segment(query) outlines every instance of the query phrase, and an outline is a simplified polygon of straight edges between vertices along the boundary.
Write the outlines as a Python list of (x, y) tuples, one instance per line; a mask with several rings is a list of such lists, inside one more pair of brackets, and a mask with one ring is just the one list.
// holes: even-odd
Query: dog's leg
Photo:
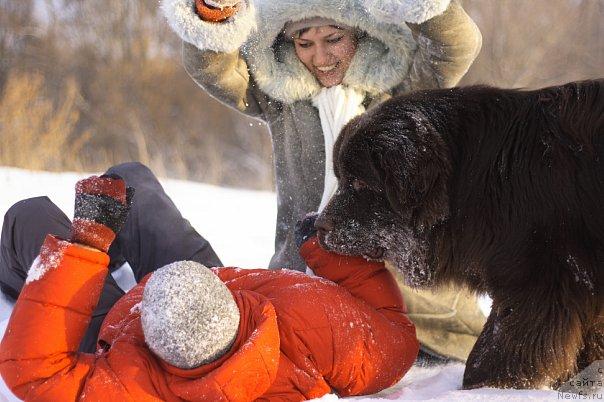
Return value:
[(494, 342), (493, 343), (495, 325), (497, 320), (497, 316), (493, 307), (482, 331), (468, 357), (464, 374), (463, 383), (463, 388), (466, 389), (478, 388), (492, 383), (493, 356), (497, 351), (493, 350)]
[[(578, 371), (581, 371), (597, 360), (604, 360), (604, 321), (600, 321), (587, 331), (584, 342), (584, 347), (579, 356), (577, 362)], [(603, 316), (600, 320), (604, 320)]]
[(477, 342), (469, 356), (464, 375), (463, 387), (467, 389), (482, 387), (515, 388), (536, 388), (549, 387), (561, 380), (565, 380), (576, 371), (576, 360), (583, 343), (583, 337), (580, 312), (573, 310), (574, 305), (562, 304), (567, 296), (559, 294), (547, 287), (515, 290), (503, 300), (494, 297), (493, 309)]

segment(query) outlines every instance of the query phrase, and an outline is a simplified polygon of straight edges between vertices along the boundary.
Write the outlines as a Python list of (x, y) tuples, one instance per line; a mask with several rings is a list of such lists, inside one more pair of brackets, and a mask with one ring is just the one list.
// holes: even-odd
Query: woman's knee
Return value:
[(21, 220), (20, 217), (27, 217), (29, 222), (31, 215), (37, 215), (42, 211), (57, 208), (47, 196), (40, 196), (22, 200), (15, 203), (7, 210), (4, 216), (4, 223), (5, 227), (9, 223)]
[(139, 162), (128, 162), (113, 166), (107, 170), (106, 174), (116, 174), (123, 178), (128, 186), (134, 187), (136, 189), (146, 184), (159, 184), (159, 181), (152, 171), (145, 165)]
[(130, 162), (111, 167), (106, 174), (117, 174), (125, 180), (127, 186), (134, 188), (134, 201), (131, 208), (130, 215), (135, 214), (137, 210), (141, 209), (146, 210), (160, 210), (165, 207), (168, 197), (165, 192), (159, 181), (152, 171), (146, 166), (139, 162)]
[(45, 237), (46, 234), (54, 234), (61, 237), (69, 236), (71, 223), (69, 219), (60, 208), (55, 205), (49, 198), (44, 196), (26, 199), (18, 202), (9, 208), (5, 214), (2, 231), (2, 244), (6, 241), (18, 239)]

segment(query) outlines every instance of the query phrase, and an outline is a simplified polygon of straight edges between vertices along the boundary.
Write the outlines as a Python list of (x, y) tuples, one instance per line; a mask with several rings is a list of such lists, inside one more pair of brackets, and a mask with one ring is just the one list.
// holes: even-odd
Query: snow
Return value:
[[(228, 189), (196, 183), (174, 180), (161, 180), (162, 184), (177, 206), (196, 229), (208, 239), (225, 265), (252, 268), (263, 268), (267, 266), (274, 247), (274, 232), (276, 213), (276, 199), (274, 193)], [(415, 367), (395, 386), (376, 395), (348, 399), (358, 401), (390, 401), (413, 400), (471, 401), (556, 400), (561, 398), (555, 390), (511, 390), (481, 389), (464, 391), (460, 390), (464, 367), (460, 363), (428, 368)], [(83, 174), (35, 172), (11, 168), (0, 168), (0, 186), (2, 193), (0, 200), (0, 214), (4, 214), (11, 205), (24, 198), (46, 195), (69, 216), (73, 215), (74, 197), (74, 185), (76, 181), (87, 176)], [(128, 267), (124, 266), (113, 274), (120, 285), (127, 290), (134, 285), (134, 279)], [(0, 334), (4, 333), (12, 305), (0, 292)], [(0, 380), (0, 400), (16, 400)], [(340, 399), (334, 395), (326, 395), (318, 401), (332, 402)], [(488, 311), (489, 303), (485, 298), (480, 305)], [(577, 399), (577, 395), (564, 394), (563, 399)]]
[(61, 261), (61, 257), (64, 251), (70, 243), (61, 241), (57, 248), (53, 250), (46, 245), (41, 246), (40, 254), (33, 262), (29, 270), (26, 280), (26, 284), (41, 279), (47, 271), (57, 268)]

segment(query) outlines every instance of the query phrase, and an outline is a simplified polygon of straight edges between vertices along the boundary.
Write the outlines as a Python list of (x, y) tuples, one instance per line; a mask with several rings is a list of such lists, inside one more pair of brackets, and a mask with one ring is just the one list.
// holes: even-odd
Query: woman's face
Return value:
[(322, 86), (327, 87), (331, 87), (340, 84), (344, 78), (353, 57), (356, 51), (357, 41), (353, 30), (326, 25), (326, 26), (313, 27), (303, 30), (294, 36), (295, 51), (298, 57), (310, 72), (315, 76)]

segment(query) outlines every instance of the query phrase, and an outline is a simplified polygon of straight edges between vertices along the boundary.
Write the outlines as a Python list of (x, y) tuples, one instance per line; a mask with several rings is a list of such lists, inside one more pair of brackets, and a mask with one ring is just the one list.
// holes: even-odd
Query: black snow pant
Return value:
[[(137, 282), (147, 274), (167, 264), (177, 261), (187, 260), (196, 261), (209, 267), (222, 266), (221, 262), (208, 242), (184, 219), (155, 176), (147, 167), (139, 163), (134, 162), (113, 166), (106, 172), (120, 175), (126, 181), (127, 185), (135, 188), (135, 195), (129, 215), (124, 226), (109, 250), (111, 260), (110, 267), (117, 268), (126, 260), (132, 268)], [(0, 287), (3, 293), (12, 298), (17, 298), (24, 284), (28, 270), (39, 253), (40, 248), (47, 234), (53, 234), (65, 239), (69, 238), (71, 222), (65, 214), (46, 197), (37, 197), (18, 202), (5, 213), (0, 242)], [(104, 318), (113, 305), (124, 293), (109, 273), (106, 279), (99, 302), (93, 314), (92, 320), (80, 346), (81, 351), (94, 352), (99, 331)]]

